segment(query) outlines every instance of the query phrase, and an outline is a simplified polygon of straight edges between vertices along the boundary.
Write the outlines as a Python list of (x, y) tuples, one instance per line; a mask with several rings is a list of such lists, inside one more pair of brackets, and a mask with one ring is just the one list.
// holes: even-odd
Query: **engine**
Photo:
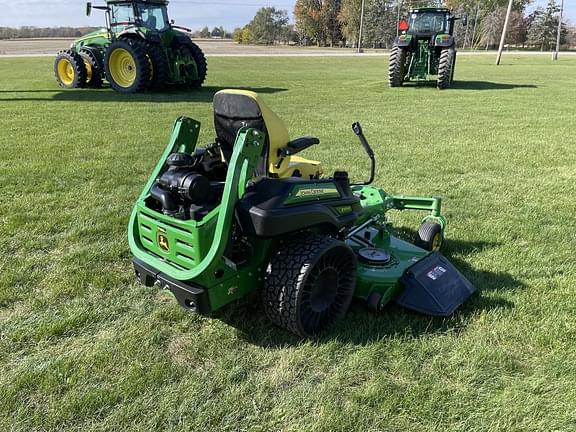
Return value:
[(148, 206), (169, 216), (183, 220), (200, 220), (220, 202), (226, 170), (225, 162), (222, 162), (218, 148), (210, 147), (206, 149), (197, 150), (193, 155), (185, 153), (173, 153), (167, 159), (165, 169), (150, 190), (150, 198), (147, 202)]

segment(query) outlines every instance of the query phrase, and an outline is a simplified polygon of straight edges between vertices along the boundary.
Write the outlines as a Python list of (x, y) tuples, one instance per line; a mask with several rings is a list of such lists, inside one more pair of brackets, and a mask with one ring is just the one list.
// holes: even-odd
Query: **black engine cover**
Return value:
[[(262, 178), (251, 187), (242, 200), (238, 202), (236, 209), (236, 218), (243, 232), (247, 235), (266, 238), (275, 237), (310, 228), (320, 226), (337, 231), (344, 227), (352, 224), (362, 212), (360, 201), (350, 190), (349, 186), (333, 180), (324, 180), (311, 182), (293, 178), (282, 179)], [(319, 187), (325, 186), (336, 187), (340, 194), (340, 198), (328, 199), (320, 199), (309, 202), (286, 204), (295, 187), (314, 183)], [(344, 208), (346, 211), (338, 211)]]

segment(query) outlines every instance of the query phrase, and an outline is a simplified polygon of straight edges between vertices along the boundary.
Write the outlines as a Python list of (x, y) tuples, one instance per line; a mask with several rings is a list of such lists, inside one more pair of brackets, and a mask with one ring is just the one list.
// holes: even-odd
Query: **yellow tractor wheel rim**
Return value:
[(437, 233), (434, 237), (432, 243), (432, 251), (439, 251), (442, 245), (442, 235), (441, 233)]
[(109, 68), (112, 78), (116, 84), (122, 87), (127, 88), (132, 86), (136, 79), (137, 70), (136, 69), (136, 63), (132, 55), (126, 50), (122, 48), (117, 48), (110, 54), (109, 61)]
[(71, 85), (74, 81), (75, 77), (75, 71), (73, 66), (70, 60), (64, 58), (59, 60), (57, 67), (58, 73), (59, 78), (63, 84), (67, 85)]
[(87, 82), (90, 83), (92, 79), (92, 66), (90, 63), (86, 62), (85, 61), (85, 65), (87, 73)]

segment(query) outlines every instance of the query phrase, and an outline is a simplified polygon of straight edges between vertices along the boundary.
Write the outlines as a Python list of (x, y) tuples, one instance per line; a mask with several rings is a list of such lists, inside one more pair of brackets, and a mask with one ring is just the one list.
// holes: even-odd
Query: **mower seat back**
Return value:
[(243, 127), (251, 127), (260, 130), (266, 134), (266, 140), (259, 169), (259, 175), (283, 178), (295, 176), (300, 176), (306, 179), (317, 178), (321, 175), (321, 167), (319, 162), (309, 160), (293, 155), (295, 149), (299, 146), (305, 148), (319, 141), (307, 138), (309, 144), (302, 146), (302, 139), (290, 142), (288, 131), (284, 123), (263, 101), (257, 93), (243, 90), (222, 90), (215, 94), (213, 102), (214, 110), (214, 124), (219, 143), (225, 158), (229, 159), (232, 153), (235, 140), (239, 130)]

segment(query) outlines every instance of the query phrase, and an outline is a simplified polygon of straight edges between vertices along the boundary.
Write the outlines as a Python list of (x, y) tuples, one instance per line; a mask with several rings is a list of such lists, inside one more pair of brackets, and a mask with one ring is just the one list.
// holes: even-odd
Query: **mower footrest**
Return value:
[(211, 311), (207, 290), (190, 284), (186, 282), (175, 280), (155, 270), (140, 260), (134, 257), (132, 260), (138, 281), (148, 287), (157, 285), (161, 288), (171, 291), (180, 305), (185, 309), (202, 314), (209, 314)]
[(400, 280), (404, 287), (395, 301), (399, 305), (422, 313), (437, 316), (449, 316), (474, 293), (475, 287), (441, 254), (437, 252), (429, 255), (409, 268)]

